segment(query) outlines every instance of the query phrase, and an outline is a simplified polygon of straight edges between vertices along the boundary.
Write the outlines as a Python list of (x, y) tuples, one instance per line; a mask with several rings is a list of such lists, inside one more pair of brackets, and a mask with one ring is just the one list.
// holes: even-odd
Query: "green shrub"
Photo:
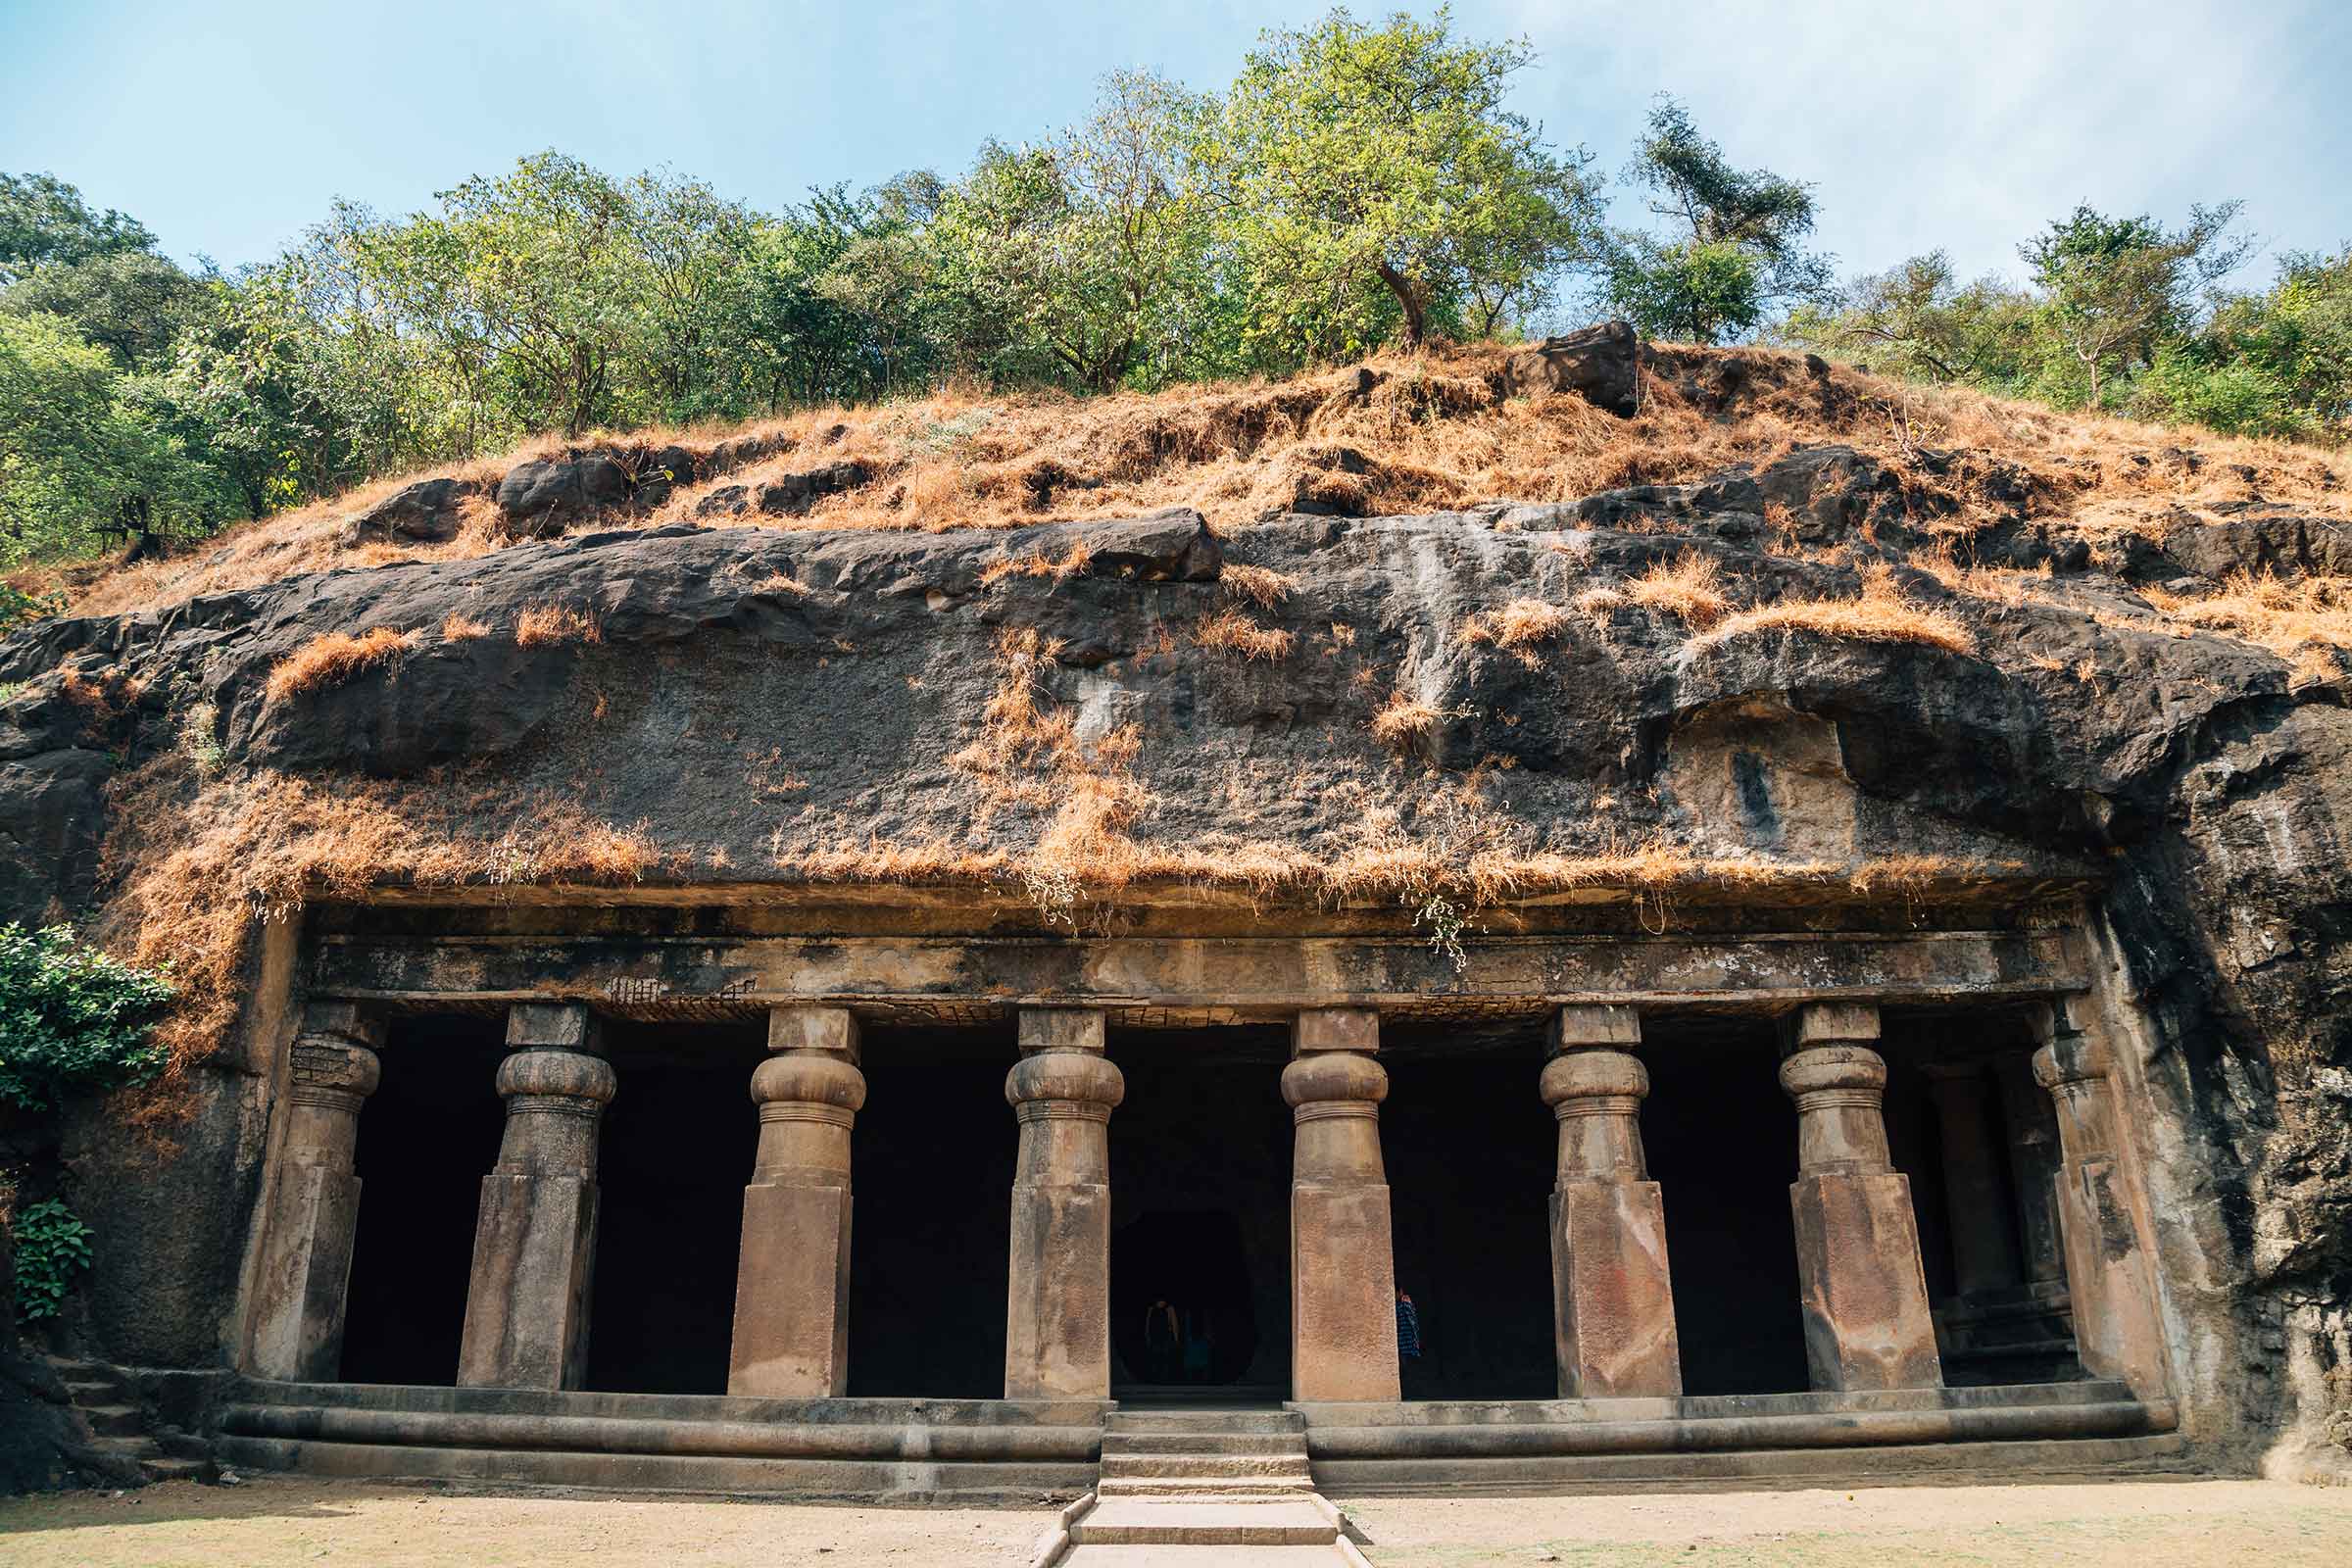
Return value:
[(62, 592), (39, 595), (30, 594), (0, 580), (0, 636), (37, 620), (63, 613), (67, 604), (67, 596)]
[(17, 1218), (13, 1226), (15, 1292), (18, 1315), (27, 1321), (57, 1316), (61, 1308), (72, 1273), (90, 1266), (89, 1230), (61, 1202), (51, 1199), (28, 1206)]
[(152, 1081), (165, 1065), (165, 1052), (149, 1038), (156, 1015), (173, 995), (166, 976), (137, 968), (76, 941), (70, 927), (60, 925), (33, 932), (14, 923), (0, 928), (0, 1102), (38, 1111), (64, 1095), (104, 1091)]

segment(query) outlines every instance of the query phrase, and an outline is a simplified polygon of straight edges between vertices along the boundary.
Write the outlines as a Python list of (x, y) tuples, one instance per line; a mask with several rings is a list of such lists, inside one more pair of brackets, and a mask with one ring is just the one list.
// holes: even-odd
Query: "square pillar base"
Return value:
[(1555, 1337), (1561, 1398), (1680, 1396), (1682, 1382), (1660, 1187), (1649, 1181), (1577, 1180), (1555, 1187), (1550, 1200), (1555, 1297)]
[(1109, 1286), (1110, 1193), (1107, 1184), (1016, 1185), (1012, 1194), (1005, 1398), (1108, 1398), (1110, 1383)]
[(1400, 1390), (1390, 1192), (1386, 1185), (1331, 1187), (1297, 1184), (1292, 1199), (1293, 1397), (1302, 1401), (1398, 1400)]
[(746, 1189), (727, 1393), (773, 1397), (825, 1397), (846, 1395), (849, 1282), (852, 1196), (847, 1188), (753, 1184)]
[(1895, 1171), (1865, 1174), (1826, 1173), (1802, 1178), (1790, 1188), (1808, 1361), (1814, 1389), (1838, 1392), (1941, 1387), (1942, 1380), (1907, 1178)]
[(580, 1176), (495, 1174), (484, 1177), (457, 1382), (461, 1386), (564, 1390), (582, 1386), (588, 1343), (588, 1294), (592, 1272), (598, 1200), (597, 1183)]
[(356, 1176), (323, 1165), (302, 1164), (288, 1167), (276, 1191), (266, 1228), (269, 1251), (261, 1269), (250, 1368), (257, 1376), (287, 1381), (330, 1382), (339, 1376), (349, 1277), (362, 1183)]

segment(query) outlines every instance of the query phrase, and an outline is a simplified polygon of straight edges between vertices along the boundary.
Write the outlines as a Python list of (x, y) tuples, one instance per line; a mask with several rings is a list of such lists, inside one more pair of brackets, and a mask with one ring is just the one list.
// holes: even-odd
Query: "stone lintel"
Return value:
[(1340, 1051), (1375, 1054), (1379, 1051), (1380, 1015), (1376, 1008), (1317, 1007), (1301, 1009), (1293, 1021), (1293, 1055), (1297, 1056), (1314, 1053)]
[(328, 1000), (308, 1003), (303, 1010), (299, 1033), (306, 1036), (329, 1036), (372, 1051), (381, 1049), (386, 1033), (384, 1020), (379, 1009), (363, 1003), (345, 1000)]
[(1018, 1009), (1017, 1046), (1022, 1054), (1077, 1051), (1101, 1054), (1105, 1050), (1105, 1011), (1096, 1008), (1074, 1007), (1026, 1007)]
[(1631, 1051), (1642, 1043), (1642, 1020), (1638, 1008), (1622, 1005), (1570, 1005), (1559, 1008), (1554, 1015), (1550, 1035), (1550, 1049), (1555, 1053), (1594, 1047), (1603, 1047)]
[(772, 1053), (795, 1051), (822, 1051), (840, 1054), (854, 1062), (859, 1059), (861, 1045), (859, 1022), (848, 1007), (823, 1005), (778, 1005), (768, 1010), (767, 1049)]
[(1824, 1045), (1846, 1044), (1875, 1048), (1881, 1038), (1880, 1007), (1875, 1002), (1825, 1002), (1802, 1004), (1789, 1016), (1785, 1026), (1785, 1054)]
[(602, 1022), (584, 1003), (515, 1003), (509, 1007), (505, 1045), (511, 1050), (540, 1048), (565, 1050), (598, 1055), (603, 1051)]

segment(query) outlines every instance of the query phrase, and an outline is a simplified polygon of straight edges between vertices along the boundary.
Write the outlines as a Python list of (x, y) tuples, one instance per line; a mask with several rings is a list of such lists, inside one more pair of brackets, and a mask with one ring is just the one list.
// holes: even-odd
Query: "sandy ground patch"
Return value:
[(1807, 1568), (1880, 1568), (1892, 1563), (1985, 1565), (1990, 1568), (2131, 1564), (2135, 1568), (2344, 1568), (2352, 1563), (2352, 1491), (2250, 1480), (1706, 1494), (1652, 1494), (1527, 1498), (1344, 1499), (1340, 1504), (1366, 1538), (1365, 1552), (1379, 1568), (1442, 1568), (1548, 1562), (1628, 1568), (1803, 1565)]
[(172, 1482), (118, 1496), (87, 1493), (0, 1500), (0, 1562), (12, 1568), (281, 1568), (294, 1564), (411, 1565), (604, 1565), (661, 1564), (665, 1568), (801, 1568), (872, 1562), (917, 1564), (1024, 1564), (1055, 1508), (890, 1508), (613, 1494), (600, 1492), (530, 1493), (460, 1492), (260, 1476), (232, 1489)]

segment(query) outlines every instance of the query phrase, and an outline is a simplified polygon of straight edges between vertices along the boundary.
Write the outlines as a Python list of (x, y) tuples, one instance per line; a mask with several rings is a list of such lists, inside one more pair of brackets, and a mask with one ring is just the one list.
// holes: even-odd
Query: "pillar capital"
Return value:
[(1101, 1055), (1106, 1049), (1105, 1013), (1100, 1008), (1048, 1007), (1023, 1007), (1018, 1010), (1017, 1047), (1024, 1055), (1048, 1053), (1082, 1052)]
[(385, 1038), (386, 1028), (381, 1011), (367, 1004), (355, 1002), (330, 1000), (311, 1003), (304, 1007), (299, 1032), (302, 1039), (330, 1039), (371, 1051), (380, 1050)]
[(1586, 1005), (1558, 1007), (1549, 1021), (1547, 1044), (1550, 1053), (1557, 1054), (1591, 1048), (1612, 1048), (1628, 1051), (1642, 1044), (1642, 1020), (1637, 1008), (1623, 1005)]
[(1379, 1052), (1380, 1024), (1378, 1009), (1349, 1007), (1304, 1008), (1293, 1018), (1292, 1053), (1295, 1058), (1322, 1053), (1348, 1052), (1371, 1054)]
[(767, 1048), (771, 1053), (819, 1052), (838, 1054), (854, 1065), (861, 1059), (861, 1033), (857, 1017), (847, 1008), (832, 1006), (771, 1006), (768, 1015)]
[(1882, 1021), (1877, 1003), (1805, 1003), (1783, 1019), (1783, 1054), (1791, 1054), (1821, 1046), (1843, 1045), (1874, 1049), (1881, 1039)]
[(584, 1003), (555, 1003), (551, 1004), (513, 1004), (508, 1010), (506, 1045), (510, 1051), (544, 1048), (601, 1055), (604, 1048), (602, 1023)]

